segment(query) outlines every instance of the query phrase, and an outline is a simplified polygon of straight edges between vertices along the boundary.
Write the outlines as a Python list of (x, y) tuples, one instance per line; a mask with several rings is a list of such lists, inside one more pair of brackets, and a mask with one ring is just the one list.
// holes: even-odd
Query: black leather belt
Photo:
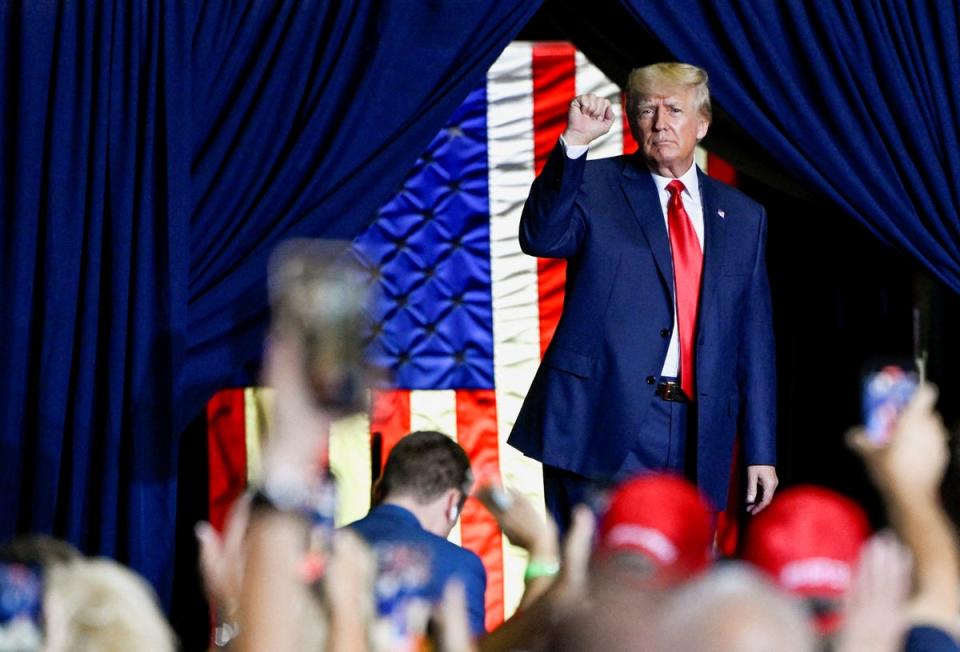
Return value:
[(675, 381), (660, 381), (656, 387), (655, 394), (664, 400), (684, 403), (688, 402), (688, 398), (683, 391), (679, 382)]

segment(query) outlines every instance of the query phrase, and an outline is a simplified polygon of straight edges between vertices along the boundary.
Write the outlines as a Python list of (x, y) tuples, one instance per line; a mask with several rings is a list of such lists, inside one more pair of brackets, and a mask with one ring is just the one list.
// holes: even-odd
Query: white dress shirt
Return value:
[[(691, 220), (702, 250), (704, 241), (704, 219), (696, 164), (694, 162), (687, 171), (679, 177), (685, 188), (681, 196), (685, 208)], [(680, 352), (676, 301), (674, 296), (674, 321), (667, 353), (661, 372), (662, 377), (675, 377), (679, 376)], [(657, 187), (665, 228), (669, 238), (667, 206), (670, 194), (666, 186), (675, 179), (650, 173)], [(589, 145), (572, 146), (567, 144), (561, 135), (560, 141), (568, 158), (578, 158), (588, 151)]]

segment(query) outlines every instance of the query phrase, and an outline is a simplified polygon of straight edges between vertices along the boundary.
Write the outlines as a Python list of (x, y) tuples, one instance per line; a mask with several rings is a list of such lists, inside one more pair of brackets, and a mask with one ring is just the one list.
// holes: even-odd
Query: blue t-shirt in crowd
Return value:
[[(432, 602), (439, 600), (448, 581), (455, 576), (464, 586), (472, 633), (477, 637), (485, 633), (485, 604), (486, 572), (481, 560), (476, 554), (424, 529), (414, 514), (398, 505), (383, 504), (376, 507), (364, 518), (348, 526), (374, 547), (378, 554), (381, 576), (386, 572), (394, 577), (393, 584), (398, 594), (405, 592), (399, 585), (404, 584), (408, 587), (420, 584), (413, 590), (416, 594)], [(418, 564), (428, 568), (420, 581), (416, 578)]]

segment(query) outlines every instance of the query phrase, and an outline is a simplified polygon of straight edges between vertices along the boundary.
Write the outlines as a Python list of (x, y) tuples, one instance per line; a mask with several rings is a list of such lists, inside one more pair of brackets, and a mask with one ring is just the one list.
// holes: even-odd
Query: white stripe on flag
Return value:
[(708, 173), (708, 152), (702, 147), (698, 145), (695, 150), (695, 161), (698, 166), (704, 173)]
[[(457, 441), (456, 391), (452, 390), (417, 390), (410, 392), (410, 424), (411, 432), (426, 430), (438, 431), (449, 436)], [(447, 539), (459, 545), (461, 540), (459, 520)]]
[[(541, 466), (505, 443), (538, 365), (540, 359), (537, 260), (520, 252), (518, 237), (520, 212), (534, 178), (532, 44), (515, 43), (508, 46), (488, 72), (488, 163), (489, 167), (491, 282), (493, 320), (495, 380), (500, 448), (501, 476), (505, 486), (515, 488), (528, 495), (539, 508), (543, 508)], [(522, 596), (526, 555), (509, 544), (504, 537), (504, 584), (505, 616), (512, 614)]]
[(338, 527), (351, 523), (364, 517), (370, 509), (371, 467), (370, 430), (369, 416), (365, 413), (358, 413), (335, 421), (331, 424), (329, 444), (329, 462), (331, 471), (338, 480), (339, 499), (336, 510), (336, 523)]

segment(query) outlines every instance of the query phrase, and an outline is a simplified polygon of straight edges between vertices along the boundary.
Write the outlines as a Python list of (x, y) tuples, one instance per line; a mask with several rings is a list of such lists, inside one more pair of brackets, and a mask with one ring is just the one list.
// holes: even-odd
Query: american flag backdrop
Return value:
[[(338, 520), (343, 524), (364, 516), (369, 506), (372, 432), (382, 435), (384, 457), (399, 438), (410, 431), (428, 429), (448, 433), (467, 450), (477, 476), (519, 489), (543, 508), (540, 466), (505, 444), (510, 429), (556, 325), (563, 302), (564, 262), (540, 260), (522, 254), (517, 237), (521, 209), (530, 187), (565, 125), (568, 102), (576, 95), (590, 92), (612, 100), (617, 118), (611, 132), (590, 147), (590, 158), (632, 153), (636, 147), (626, 125), (620, 89), (568, 43), (512, 43), (489, 70), (485, 84), (471, 94), (417, 162), (402, 188), (383, 208), (377, 220), (356, 242), (380, 287), (380, 300), (374, 308), (374, 333), (381, 362), (394, 369), (396, 390), (373, 392), (370, 412), (336, 424), (331, 437), (331, 465), (340, 482), (342, 498)], [(227, 505), (258, 472), (259, 441), (270, 397), (264, 390), (248, 388), (222, 391), (208, 405), (211, 522), (220, 525)], [(503, 537), (493, 518), (471, 497), (451, 538), (481, 555), (488, 572), (487, 627), (492, 629), (513, 612), (522, 594), (525, 557)], [(733, 170), (699, 149), (697, 162), (715, 176), (732, 182)]]

